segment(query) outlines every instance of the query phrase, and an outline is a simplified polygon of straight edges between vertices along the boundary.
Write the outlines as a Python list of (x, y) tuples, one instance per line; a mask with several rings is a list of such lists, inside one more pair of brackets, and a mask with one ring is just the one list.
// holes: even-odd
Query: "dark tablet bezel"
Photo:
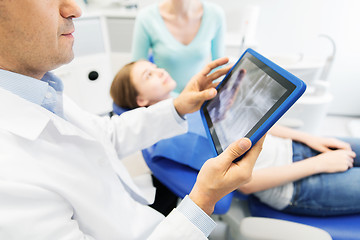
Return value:
[[(249, 130), (245, 136), (251, 140), (254, 145), (259, 139), (281, 116), (302, 94), (305, 90), (306, 85), (302, 81), (263, 57), (252, 50), (248, 49), (223, 79), (217, 88), (218, 95), (222, 94), (222, 89), (235, 72), (240, 68), (242, 63), (245, 59), (249, 60), (262, 70), (274, 80), (287, 90), (285, 92), (280, 98), (265, 114), (255, 125), (252, 129)], [(206, 123), (206, 125), (208, 136), (213, 142), (216, 153), (219, 154), (224, 151), (223, 147), (221, 145), (209, 113), (208, 107), (212, 100), (205, 102), (201, 109), (203, 119)], [(288, 74), (279, 74), (282, 73), (286, 72)]]

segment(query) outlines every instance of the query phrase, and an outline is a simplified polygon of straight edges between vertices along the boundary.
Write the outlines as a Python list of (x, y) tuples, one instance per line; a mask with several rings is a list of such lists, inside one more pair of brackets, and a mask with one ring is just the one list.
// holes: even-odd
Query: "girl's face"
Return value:
[(144, 106), (148, 106), (169, 98), (171, 91), (175, 89), (176, 83), (167, 72), (163, 69), (157, 68), (156, 64), (146, 61), (137, 61), (134, 65), (131, 71), (131, 80), (135, 87), (138, 92), (137, 103), (140, 107)]

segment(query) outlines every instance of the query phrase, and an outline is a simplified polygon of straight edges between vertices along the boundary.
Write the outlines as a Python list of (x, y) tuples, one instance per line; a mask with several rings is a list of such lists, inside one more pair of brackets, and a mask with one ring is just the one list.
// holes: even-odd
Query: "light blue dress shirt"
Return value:
[(41, 80), (41, 81), (37, 79), (12, 72), (0, 69), (0, 87), (1, 87), (31, 102), (41, 106), (61, 117), (63, 117), (63, 102), (62, 100), (63, 84), (61, 80), (51, 73), (47, 72)]
[[(41, 106), (61, 117), (63, 117), (63, 100), (62, 96), (63, 90), (63, 84), (61, 80), (50, 72), (45, 74), (41, 81), (37, 79), (12, 72), (0, 69), (0, 87), (5, 89), (33, 103)], [(205, 236), (208, 236), (217, 224), (188, 197), (185, 198), (178, 207), (178, 210), (184, 214), (191, 222), (203, 232)]]

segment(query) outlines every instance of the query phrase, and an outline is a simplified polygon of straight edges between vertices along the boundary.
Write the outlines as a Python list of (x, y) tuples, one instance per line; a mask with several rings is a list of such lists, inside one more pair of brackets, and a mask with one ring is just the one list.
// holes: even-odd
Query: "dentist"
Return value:
[(146, 108), (141, 108), (111, 119), (92, 115), (80, 109), (70, 99), (62, 95), (63, 87), (61, 80), (52, 75), (49, 71), (69, 62), (73, 59), (73, 19), (81, 16), (81, 11), (74, 0), (0, 0), (0, 186), (0, 239), (20, 240), (25, 239), (100, 239), (105, 240), (128, 239), (205, 239), (215, 226), (210, 217), (217, 201), (249, 180), (255, 161), (261, 150), (261, 141), (253, 147), (243, 159), (235, 164), (231, 161), (248, 150), (251, 144), (248, 139), (242, 139), (232, 144), (222, 155), (207, 161), (201, 170), (192, 191), (169, 216), (165, 217), (147, 205), (149, 201), (134, 183), (119, 159), (126, 155), (151, 145), (161, 139), (183, 133), (187, 128), (187, 122), (181, 117), (185, 114), (198, 110), (204, 100), (214, 97), (216, 93), (212, 81), (227, 72), (229, 68), (224, 68), (210, 74), (211, 70), (226, 63), (228, 59), (220, 59), (212, 62), (201, 72), (192, 78), (184, 91), (174, 100), (167, 100)]

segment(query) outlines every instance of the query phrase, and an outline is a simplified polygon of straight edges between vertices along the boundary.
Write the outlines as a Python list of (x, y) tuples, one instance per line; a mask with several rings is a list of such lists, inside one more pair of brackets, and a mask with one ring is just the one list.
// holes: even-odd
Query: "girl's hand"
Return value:
[(352, 150), (350, 144), (335, 138), (327, 138), (325, 137), (309, 136), (304, 143), (313, 149), (323, 153), (328, 152), (334, 150), (345, 150), (350, 151)]
[(331, 150), (333, 151), (328, 151), (311, 158), (308, 159), (312, 161), (313, 161), (315, 168), (317, 168), (317, 172), (320, 173), (328, 173), (343, 172), (348, 170), (348, 169), (353, 167), (354, 159), (356, 156), (355, 152), (347, 150)]

